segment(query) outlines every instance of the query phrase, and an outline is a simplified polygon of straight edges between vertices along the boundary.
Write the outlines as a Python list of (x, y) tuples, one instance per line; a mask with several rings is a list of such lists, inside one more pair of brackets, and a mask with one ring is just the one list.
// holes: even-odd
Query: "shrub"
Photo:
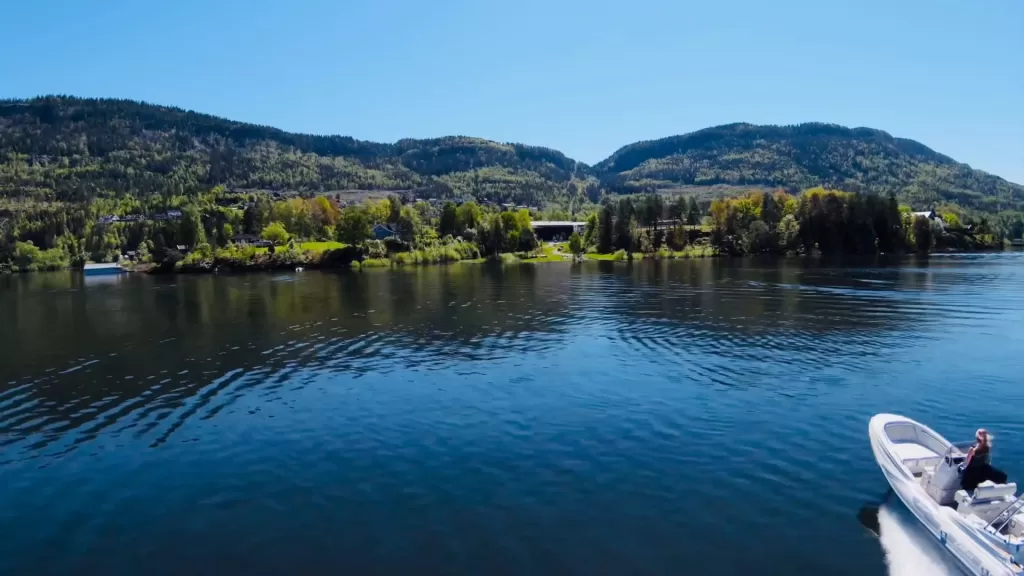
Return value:
[(637, 242), (637, 247), (640, 252), (646, 254), (654, 252), (654, 245), (650, 235), (647, 231), (643, 231), (638, 235)]
[(411, 251), (412, 247), (411, 244), (397, 237), (388, 237), (383, 242), (388, 254), (392, 254)]
[(681, 250), (687, 245), (687, 230), (681, 225), (677, 225), (668, 232), (665, 239), (666, 243), (671, 250)]
[(384, 258), (377, 259), (373, 258), (368, 258), (359, 263), (359, 268), (383, 268), (390, 267), (392, 264), (391, 260)]
[(499, 262), (503, 264), (514, 264), (520, 262), (520, 258), (514, 254), (508, 253), (502, 253), (492, 256), (492, 259)]
[(261, 239), (269, 241), (276, 245), (282, 245), (288, 243), (290, 237), (282, 222), (272, 222), (261, 232)]
[(384, 242), (377, 240), (370, 240), (365, 243), (365, 253), (367, 258), (372, 259), (382, 259), (386, 258), (388, 254), (388, 250)]
[(67, 253), (58, 247), (47, 250), (41, 250), (30, 242), (16, 242), (14, 252), (14, 266), (19, 270), (24, 271), (47, 270), (56, 270), (67, 268), (70, 263)]
[(629, 256), (624, 248), (616, 251), (613, 255), (613, 260), (619, 261), (623, 261), (628, 260)]
[(742, 240), (744, 250), (749, 254), (756, 254), (770, 250), (773, 246), (772, 237), (767, 224), (760, 220), (755, 220), (749, 226), (743, 235)]

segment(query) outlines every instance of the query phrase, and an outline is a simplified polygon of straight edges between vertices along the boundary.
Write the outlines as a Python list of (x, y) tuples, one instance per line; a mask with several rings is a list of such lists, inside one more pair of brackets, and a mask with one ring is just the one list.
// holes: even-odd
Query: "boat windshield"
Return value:
[(951, 451), (960, 453), (964, 455), (975, 445), (975, 441), (971, 440), (972, 441), (955, 442), (951, 444)]
[(943, 460), (947, 462), (947, 463), (958, 464), (964, 461), (967, 453), (974, 445), (974, 441), (969, 441), (965, 442), (956, 442), (952, 443), (943, 456)]

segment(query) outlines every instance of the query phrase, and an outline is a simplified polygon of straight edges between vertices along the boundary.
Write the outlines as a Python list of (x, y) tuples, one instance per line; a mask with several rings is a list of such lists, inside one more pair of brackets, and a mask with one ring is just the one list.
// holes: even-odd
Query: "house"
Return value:
[(566, 221), (532, 221), (531, 226), (538, 240), (545, 241), (552, 241), (565, 240), (574, 232), (582, 232), (586, 226), (586, 222)]
[(157, 213), (152, 216), (152, 220), (159, 221), (176, 220), (181, 218), (182, 214), (181, 210), (170, 210), (164, 213)]
[(941, 229), (945, 230), (945, 223), (941, 217), (936, 213), (934, 209), (930, 209), (932, 210), (926, 211), (911, 212), (912, 220), (915, 220), (920, 217), (923, 217), (929, 220), (938, 224)]
[(384, 240), (384, 239), (397, 236), (397, 231), (393, 225), (376, 223), (372, 230), (373, 235), (376, 240)]
[(258, 236), (250, 234), (239, 234), (230, 238), (230, 242), (237, 244), (251, 244), (256, 242), (260, 240)]
[(270, 247), (273, 243), (268, 240), (264, 240), (257, 236), (250, 234), (241, 234), (233, 236), (230, 240), (231, 242), (238, 245), (244, 245), (258, 247)]

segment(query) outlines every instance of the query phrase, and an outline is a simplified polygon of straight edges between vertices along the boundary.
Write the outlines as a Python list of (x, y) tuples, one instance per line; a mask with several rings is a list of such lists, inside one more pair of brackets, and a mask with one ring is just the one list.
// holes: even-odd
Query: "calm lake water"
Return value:
[(921, 419), (953, 440), (968, 439), (979, 425), (996, 433), (995, 463), (1016, 479), (1024, 475), (1024, 329), (1024, 254), (913, 258), (886, 266), (714, 260), (660, 263), (559, 263), (498, 268), (470, 265), (359, 273), (165, 277), (136, 275), (92, 281), (71, 274), (0, 276), (0, 574), (409, 573), (516, 574), (886, 574), (886, 546), (862, 526), (857, 513), (884, 500), (888, 488), (872, 457), (866, 433), (869, 416), (886, 410)]

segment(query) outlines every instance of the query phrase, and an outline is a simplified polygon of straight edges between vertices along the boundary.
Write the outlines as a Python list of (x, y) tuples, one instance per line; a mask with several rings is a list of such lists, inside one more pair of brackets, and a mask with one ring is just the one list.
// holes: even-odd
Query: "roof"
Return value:
[(535, 228), (538, 227), (558, 227), (581, 226), (585, 226), (587, 222), (565, 221), (545, 221), (539, 220), (537, 221), (532, 221), (531, 226)]
[(924, 211), (912, 212), (911, 214), (916, 217), (921, 216), (928, 218), (932, 217), (934, 213), (934, 212), (930, 210), (928, 211)]
[(120, 263), (88, 263), (84, 265), (84, 268), (90, 270), (103, 269), (116, 268), (120, 268)]

